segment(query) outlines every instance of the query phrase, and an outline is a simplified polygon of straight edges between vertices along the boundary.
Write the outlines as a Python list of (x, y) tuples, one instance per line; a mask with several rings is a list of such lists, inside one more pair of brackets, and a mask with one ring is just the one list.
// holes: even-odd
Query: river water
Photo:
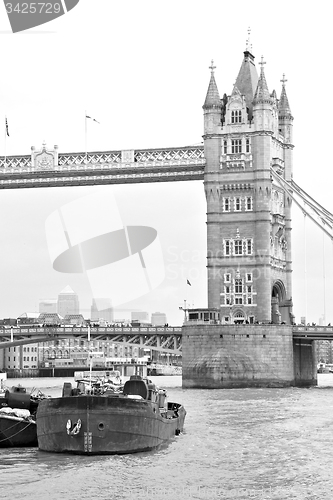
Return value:
[[(0, 449), (0, 499), (57, 500), (170, 499), (174, 500), (201, 499), (255, 499), (274, 500), (295, 499), (299, 500), (312, 499), (331, 500), (333, 496), (333, 476), (330, 460), (333, 447), (333, 374), (319, 374), (317, 388), (203, 390), (181, 389), (181, 377), (151, 377), (158, 386), (168, 388), (169, 399), (183, 403), (187, 411), (184, 433), (174, 439), (167, 445), (157, 451), (121, 456), (97, 456), (93, 457), (46, 453), (34, 448), (12, 449)], [(60, 396), (63, 383), (74, 379), (44, 379), (7, 380), (7, 385), (18, 381), (27, 387), (35, 386), (52, 396)]]

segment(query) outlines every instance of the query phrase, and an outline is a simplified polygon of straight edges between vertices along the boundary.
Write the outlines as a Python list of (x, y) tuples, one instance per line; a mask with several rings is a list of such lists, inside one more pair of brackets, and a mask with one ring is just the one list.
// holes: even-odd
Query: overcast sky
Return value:
[[(0, 7), (1, 78), (0, 91), (0, 118), (7, 116), (10, 136), (6, 144), (6, 155), (28, 155), (34, 145), (38, 150), (45, 139), (49, 149), (58, 144), (60, 153), (85, 150), (85, 111), (101, 123), (88, 122), (88, 151), (174, 147), (201, 144), (203, 131), (203, 105), (210, 77), (210, 60), (214, 60), (216, 81), (221, 95), (230, 94), (242, 62), (249, 25), (251, 29), (251, 44), (257, 67), (262, 54), (266, 62), (265, 73), (269, 89), (280, 95), (283, 72), (287, 79), (286, 88), (294, 120), (294, 180), (329, 210), (333, 212), (331, 142), (332, 99), (331, 94), (331, 10), (329, 1), (310, 2), (281, 1), (277, 4), (257, 1), (226, 2), (219, 1), (140, 1), (80, 0), (79, 5), (67, 14), (41, 27), (12, 35), (4, 7)], [(207, 307), (205, 198), (202, 181), (97, 187), (5, 190), (0, 192), (1, 276), (0, 317), (15, 317), (24, 312), (38, 311), (39, 299), (54, 298), (69, 284), (78, 294), (83, 315), (89, 316), (92, 295), (85, 275), (61, 274), (53, 270), (47, 247), (44, 222), (50, 214), (67, 202), (92, 193), (114, 194), (126, 223), (153, 226), (158, 232), (163, 250), (166, 278), (158, 288), (137, 300), (124, 305), (124, 309), (166, 312), (169, 324), (181, 324), (183, 317), (179, 307), (185, 303), (199, 307)], [(296, 320), (305, 315), (309, 321), (317, 321), (325, 313), (326, 321), (333, 321), (332, 307), (333, 295), (333, 244), (307, 220), (305, 241), (303, 215), (294, 208), (293, 231), (293, 297)], [(5, 152), (4, 135), (0, 128), (0, 155)], [(126, 311), (120, 311), (118, 316), (124, 317)], [(188, 278), (193, 286), (185, 284)]]

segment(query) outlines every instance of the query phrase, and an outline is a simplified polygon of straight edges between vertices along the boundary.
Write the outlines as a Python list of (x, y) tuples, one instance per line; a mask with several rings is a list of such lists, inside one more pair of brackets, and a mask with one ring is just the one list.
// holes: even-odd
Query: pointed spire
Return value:
[(205, 109), (213, 107), (219, 107), (221, 108), (222, 106), (217, 86), (214, 75), (214, 71), (215, 67), (212, 59), (210, 68), (208, 69), (211, 69), (211, 76), (207, 93), (205, 101), (203, 108)]
[(280, 115), (286, 116), (287, 115), (291, 115), (291, 110), (289, 104), (288, 98), (286, 93), (285, 84), (287, 81), (285, 78), (285, 74), (283, 74), (283, 77), (281, 81), (282, 83), (282, 88), (281, 95), (278, 106), (279, 114)]
[(235, 85), (239, 91), (241, 95), (245, 96), (246, 105), (249, 111), (249, 119), (252, 120), (252, 104), (254, 96), (258, 81), (258, 76), (256, 68), (254, 61), (254, 57), (251, 53), (252, 47), (249, 41), (249, 37), (248, 37), (246, 49), (240, 70), (237, 77)]
[(263, 67), (263, 66), (267, 63), (263, 61), (263, 55), (261, 58), (261, 62), (259, 63), (261, 66), (261, 72), (259, 78), (258, 83), (254, 97), (254, 103), (256, 103), (262, 101), (267, 101), (271, 102), (273, 100), (272, 99), (269, 92), (267, 84)]
[(241, 96), (241, 94), (236, 84), (235, 82), (231, 96), (235, 96), (236, 95)]

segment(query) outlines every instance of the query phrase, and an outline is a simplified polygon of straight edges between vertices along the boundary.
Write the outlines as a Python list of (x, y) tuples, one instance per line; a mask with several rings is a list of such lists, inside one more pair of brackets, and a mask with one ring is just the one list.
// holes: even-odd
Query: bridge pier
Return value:
[(182, 329), (182, 345), (183, 373), (182, 384), (184, 388), (226, 388), (311, 386), (317, 383), (315, 367), (314, 350), (311, 341), (301, 340), (293, 341), (292, 325), (257, 325), (185, 324)]
[(300, 387), (306, 387), (310, 386), (317, 385), (317, 365), (315, 355), (315, 344), (313, 340), (301, 339), (295, 339), (293, 343), (294, 371), (295, 377), (295, 386)]

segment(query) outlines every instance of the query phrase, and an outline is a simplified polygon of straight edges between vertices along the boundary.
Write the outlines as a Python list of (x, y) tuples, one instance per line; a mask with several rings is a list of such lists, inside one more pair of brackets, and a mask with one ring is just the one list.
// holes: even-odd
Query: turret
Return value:
[(261, 66), (261, 71), (258, 82), (253, 101), (253, 113), (255, 130), (272, 130), (273, 132), (274, 126), (272, 119), (272, 112), (274, 108), (274, 98), (270, 95), (267, 84), (263, 67), (265, 63), (262, 56), (260, 64)]
[(208, 134), (217, 133), (218, 129), (221, 124), (221, 113), (222, 105), (214, 75), (214, 71), (215, 67), (212, 62), (210, 67), (211, 71), (211, 76), (206, 97), (205, 102), (203, 106), (204, 114), (204, 134)]
[(288, 98), (286, 93), (285, 84), (287, 81), (283, 73), (282, 84), (282, 89), (280, 98), (278, 106), (279, 128), (279, 132), (284, 138), (286, 144), (291, 144), (293, 139), (292, 136), (292, 126), (293, 118), (289, 104)]

